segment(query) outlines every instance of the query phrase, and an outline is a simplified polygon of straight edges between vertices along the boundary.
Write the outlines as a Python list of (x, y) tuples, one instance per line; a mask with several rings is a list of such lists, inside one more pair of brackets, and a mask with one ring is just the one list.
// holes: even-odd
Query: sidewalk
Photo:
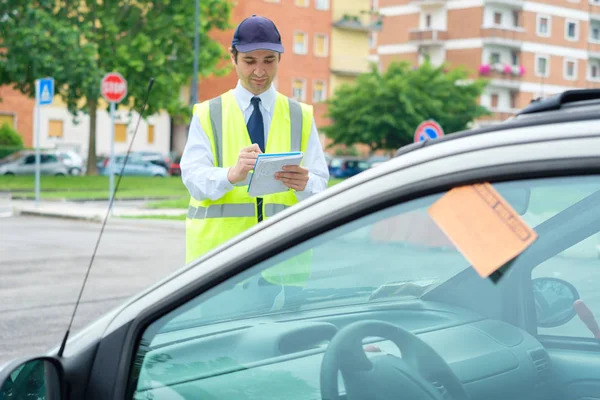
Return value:
[[(89, 202), (83, 203), (63, 201), (42, 201), (36, 206), (35, 201), (27, 200), (11, 200), (11, 206), (14, 214), (31, 215), (66, 218), (102, 222), (107, 214), (108, 202)], [(117, 201), (113, 206), (111, 219), (122, 217), (165, 216), (180, 216), (186, 214), (186, 210), (178, 209), (154, 209), (144, 208), (143, 204), (129, 205)]]

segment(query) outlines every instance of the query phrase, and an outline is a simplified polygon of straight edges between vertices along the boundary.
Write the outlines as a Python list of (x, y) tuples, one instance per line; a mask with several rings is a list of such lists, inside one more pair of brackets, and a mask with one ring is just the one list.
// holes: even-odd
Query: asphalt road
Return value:
[[(16, 357), (45, 351), (60, 342), (66, 329), (76, 301), (100, 231), (101, 224), (97, 223), (51, 218), (15, 216), (0, 219), (0, 363)], [(109, 222), (106, 227), (73, 326), (76, 331), (122, 302), (128, 297), (149, 286), (183, 266), (185, 257), (184, 228), (183, 222), (160, 221), (122, 220), (117, 223)]]

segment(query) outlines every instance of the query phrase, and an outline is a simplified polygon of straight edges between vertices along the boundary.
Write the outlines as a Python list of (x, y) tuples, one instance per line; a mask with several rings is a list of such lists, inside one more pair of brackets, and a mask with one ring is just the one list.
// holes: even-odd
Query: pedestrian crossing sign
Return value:
[(44, 78), (38, 80), (37, 90), (36, 97), (38, 105), (47, 105), (52, 103), (54, 96), (54, 82), (53, 78)]

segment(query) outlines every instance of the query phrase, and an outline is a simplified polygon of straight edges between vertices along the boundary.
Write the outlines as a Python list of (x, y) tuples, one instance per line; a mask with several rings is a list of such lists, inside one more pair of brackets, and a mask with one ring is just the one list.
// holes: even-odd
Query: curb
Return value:
[(14, 215), (24, 215), (46, 217), (50, 217), (64, 219), (82, 220), (91, 222), (95, 222), (99, 223), (103, 221), (103, 217), (95, 216), (88, 216), (68, 214), (62, 213), (42, 211), (32, 210), (15, 210)]

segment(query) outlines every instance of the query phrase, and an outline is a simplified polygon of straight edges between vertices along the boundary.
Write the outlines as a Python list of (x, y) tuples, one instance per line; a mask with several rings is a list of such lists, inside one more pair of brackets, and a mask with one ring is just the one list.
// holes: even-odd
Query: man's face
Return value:
[(243, 86), (252, 93), (256, 95), (263, 93), (269, 88), (277, 73), (279, 62), (279, 54), (275, 52), (266, 50), (257, 50), (246, 53), (238, 53), (237, 60), (237, 64), (233, 53), (231, 53), (231, 58), (236, 70), (238, 76)]

